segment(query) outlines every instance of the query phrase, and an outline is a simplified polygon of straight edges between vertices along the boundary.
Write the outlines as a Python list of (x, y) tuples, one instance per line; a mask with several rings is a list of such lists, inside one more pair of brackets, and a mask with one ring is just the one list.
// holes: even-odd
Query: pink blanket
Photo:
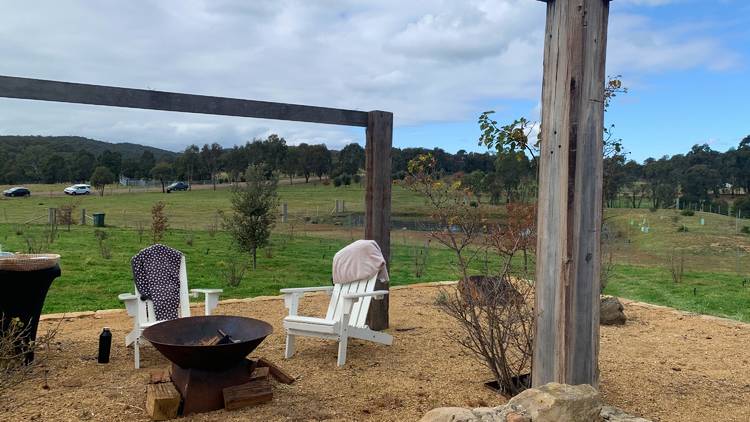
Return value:
[(336, 253), (333, 259), (332, 275), (334, 283), (343, 284), (371, 278), (377, 273), (379, 281), (389, 282), (389, 277), (385, 260), (381, 252), (379, 245), (373, 240), (358, 240), (345, 247)]

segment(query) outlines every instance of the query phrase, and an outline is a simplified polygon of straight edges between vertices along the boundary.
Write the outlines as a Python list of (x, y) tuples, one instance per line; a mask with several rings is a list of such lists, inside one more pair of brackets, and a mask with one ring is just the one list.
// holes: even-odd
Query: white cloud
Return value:
[(641, 15), (617, 14), (611, 20), (609, 28), (608, 68), (622, 74), (632, 74), (640, 72), (661, 72), (671, 70), (681, 70), (700, 67), (716, 70), (724, 70), (735, 66), (739, 60), (736, 54), (723, 46), (719, 40), (712, 37), (695, 33), (695, 24), (683, 26), (657, 28), (657, 23)]
[[(412, 2), (397, 0), (333, 0), (322, 2), (295, 0), (188, 0), (120, 2), (51, 1), (8, 2), (0, 16), (0, 74), (100, 84), (367, 110), (378, 109), (394, 111), (397, 125), (421, 125), (436, 122), (474, 121), (487, 102), (500, 105), (517, 99), (538, 100), (540, 88), (545, 7), (542, 3), (525, 0), (439, 0)], [(180, 149), (189, 143), (219, 140), (228, 145), (276, 131), (293, 142), (323, 140), (334, 147), (363, 137), (363, 131), (329, 126), (219, 117), (0, 100), (0, 133), (80, 134), (108, 140), (140, 142)], [(609, 68), (618, 73), (661, 71), (698, 66), (720, 68), (732, 65), (733, 58), (717, 41), (696, 34), (684, 38), (669, 28), (657, 27), (635, 15), (612, 14), (611, 20)], [(630, 4), (661, 3), (657, 1), (628, 0)]]

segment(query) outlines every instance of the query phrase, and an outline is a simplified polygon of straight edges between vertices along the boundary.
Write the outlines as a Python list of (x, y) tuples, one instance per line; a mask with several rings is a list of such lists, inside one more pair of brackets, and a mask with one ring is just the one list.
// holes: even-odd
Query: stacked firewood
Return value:
[[(273, 378), (278, 382), (291, 385), (296, 379), (265, 358), (254, 360), (248, 359), (248, 367), (250, 371), (249, 382), (242, 384), (223, 388), (224, 408), (228, 411), (269, 402), (273, 399), (273, 391), (269, 378)], [(172, 381), (170, 368), (156, 370), (151, 372), (149, 383), (147, 387), (146, 410), (151, 419), (157, 421), (173, 419), (178, 416), (182, 401), (182, 397)]]

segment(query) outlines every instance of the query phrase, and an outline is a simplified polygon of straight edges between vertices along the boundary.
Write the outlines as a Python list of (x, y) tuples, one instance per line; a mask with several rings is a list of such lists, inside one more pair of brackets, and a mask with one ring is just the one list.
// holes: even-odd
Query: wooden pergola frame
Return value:
[[(600, 234), (602, 219), (602, 186), (603, 174), (602, 153), (605, 64), (609, 0), (538, 0), (547, 3), (542, 100), (541, 146), (539, 164), (539, 196), (535, 307), (537, 311), (535, 328), (532, 381), (535, 386), (551, 382), (598, 385), (600, 262)], [(365, 238), (377, 240), (388, 260), (390, 254), (391, 164), (393, 117), (391, 113), (380, 111), (367, 112), (288, 104), (70, 83), (0, 76), (0, 97), (272, 119), (366, 127), (366, 215)], [(373, 301), (368, 321), (371, 328), (382, 329), (388, 327), (388, 301)]]
[(547, 3), (544, 56), (537, 234), (536, 295), (535, 302), (536, 316), (532, 376), (532, 383), (536, 386), (551, 382), (598, 385), (600, 278), (600, 235), (602, 220), (603, 132), (605, 65), (609, 0), (539, 0)]
[[(362, 111), (199, 95), (45, 80), (6, 76), (0, 76), (0, 97), (28, 100), (34, 100), (190, 113), (269, 119), (351, 126), (366, 128), (366, 157), (365, 238), (377, 241), (387, 261), (390, 262), (391, 174), (391, 157), (393, 122), (393, 114), (385, 111)], [(388, 294), (381, 300), (371, 302), (368, 324), (372, 329), (381, 330), (388, 327)], [(380, 284), (377, 289), (388, 289), (388, 284)]]

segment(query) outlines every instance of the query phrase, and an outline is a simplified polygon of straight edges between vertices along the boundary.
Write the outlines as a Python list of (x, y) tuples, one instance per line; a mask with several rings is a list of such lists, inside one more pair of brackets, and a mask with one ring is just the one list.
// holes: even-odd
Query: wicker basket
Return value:
[(42, 270), (54, 267), (59, 263), (60, 255), (56, 254), (17, 254), (10, 256), (0, 256), (0, 270), (5, 271), (15, 271), (24, 272)]

